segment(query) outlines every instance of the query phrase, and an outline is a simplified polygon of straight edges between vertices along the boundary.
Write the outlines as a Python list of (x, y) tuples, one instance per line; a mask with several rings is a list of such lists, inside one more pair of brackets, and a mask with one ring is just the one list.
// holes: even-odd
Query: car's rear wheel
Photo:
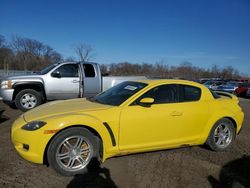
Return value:
[(29, 110), (34, 108), (42, 103), (42, 97), (40, 93), (32, 89), (25, 89), (21, 91), (16, 95), (15, 101), (16, 107), (22, 111), (25, 112)]
[(222, 118), (222, 119), (216, 122), (211, 131), (206, 143), (212, 150), (217, 151), (222, 151), (228, 149), (232, 144), (235, 138), (236, 133), (234, 125), (231, 120), (230, 120), (226, 118)]
[(61, 132), (57, 135), (55, 137), (50, 144), (48, 150), (47, 154), (49, 165), (51, 165), (56, 171), (62, 175), (68, 176), (72, 176), (78, 174), (82, 174), (87, 171), (87, 167), (93, 160), (98, 161), (99, 145), (98, 138), (91, 132), (84, 128), (79, 127), (70, 128), (65, 130)]

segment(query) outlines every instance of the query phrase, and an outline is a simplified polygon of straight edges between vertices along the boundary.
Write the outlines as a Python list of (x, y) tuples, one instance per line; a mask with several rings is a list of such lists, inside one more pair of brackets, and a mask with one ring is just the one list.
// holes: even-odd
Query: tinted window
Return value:
[(169, 85), (164, 85), (158, 86), (150, 90), (141, 96), (137, 101), (138, 103), (142, 98), (146, 98), (149, 97), (154, 99), (154, 104), (172, 103), (178, 102), (177, 92), (177, 88), (175, 84), (167, 84)]
[(51, 65), (50, 65), (41, 70), (39, 73), (43, 75), (46, 74), (51, 70), (57, 66), (59, 64), (53, 64)]
[(201, 95), (201, 89), (197, 87), (186, 85), (180, 85), (180, 102), (184, 102), (197, 101), (200, 99)]
[(95, 77), (95, 71), (93, 65), (89, 64), (83, 64), (84, 71), (85, 75), (85, 77)]
[(52, 72), (54, 73), (59, 72), (61, 77), (79, 77), (78, 72), (78, 65), (76, 64), (67, 64), (63, 65), (58, 68), (54, 71)]
[(118, 106), (121, 104), (133, 95), (146, 86), (147, 86), (147, 84), (138, 82), (132, 82), (126, 81), (128, 82), (123, 82), (105, 91), (94, 97), (88, 99), (91, 101), (100, 103), (105, 104), (111, 105)]
[(250, 83), (241, 83), (241, 87), (250, 87)]

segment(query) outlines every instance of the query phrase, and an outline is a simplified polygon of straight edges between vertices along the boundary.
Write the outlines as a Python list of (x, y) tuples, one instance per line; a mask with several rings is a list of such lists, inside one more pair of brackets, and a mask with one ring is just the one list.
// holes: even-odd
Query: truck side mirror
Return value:
[(152, 98), (144, 98), (139, 101), (139, 105), (143, 106), (144, 107), (149, 107), (154, 103), (154, 99)]
[(52, 77), (61, 78), (61, 76), (60, 72), (56, 71), (58, 72), (52, 72), (51, 75)]

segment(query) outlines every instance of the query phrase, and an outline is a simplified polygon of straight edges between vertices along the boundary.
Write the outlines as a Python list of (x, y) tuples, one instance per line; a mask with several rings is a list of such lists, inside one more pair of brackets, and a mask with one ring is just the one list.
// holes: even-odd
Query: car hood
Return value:
[(7, 76), (2, 78), (2, 80), (12, 80), (21, 79), (25, 79), (38, 78), (42, 76), (42, 75), (37, 74), (33, 73), (31, 74), (27, 74), (29, 75), (25, 74), (11, 76)]
[(24, 116), (25, 121), (30, 122), (36, 120), (42, 120), (45, 118), (53, 116), (66, 114), (71, 113), (83, 113), (88, 111), (92, 111), (103, 110), (113, 107), (111, 106), (102, 104), (94, 102), (91, 102), (85, 99), (81, 98), (82, 99), (77, 99), (65, 100), (50, 102), (35, 108), (25, 113)]

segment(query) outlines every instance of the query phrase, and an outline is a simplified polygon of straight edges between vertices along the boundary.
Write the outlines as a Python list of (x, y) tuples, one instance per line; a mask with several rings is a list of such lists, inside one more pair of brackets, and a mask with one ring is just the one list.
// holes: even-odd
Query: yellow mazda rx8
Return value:
[(233, 95), (225, 93), (216, 93), (211, 91), (203, 85), (194, 82), (181, 80), (146, 80), (134, 82), (130, 81), (124, 82), (114, 87), (91, 98), (85, 98), (51, 102), (43, 105), (25, 113), (18, 118), (14, 123), (11, 131), (12, 141), (17, 152), (25, 159), (34, 163), (47, 164), (51, 166), (60, 174), (69, 176), (83, 173), (93, 160), (104, 161), (108, 158), (119, 155), (187, 146), (207, 144), (212, 150), (221, 151), (230, 147), (241, 128), (244, 115), (238, 104), (238, 98)]

